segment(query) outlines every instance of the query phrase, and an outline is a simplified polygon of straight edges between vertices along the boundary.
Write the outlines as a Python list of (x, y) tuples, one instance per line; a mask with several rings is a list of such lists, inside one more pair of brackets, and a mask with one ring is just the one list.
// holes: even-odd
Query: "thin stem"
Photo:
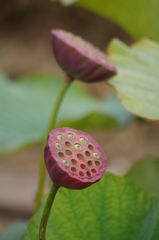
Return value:
[(69, 87), (71, 82), (65, 82), (63, 87), (60, 93), (51, 116), (48, 126), (43, 143), (42, 153), (41, 158), (40, 175), (39, 179), (37, 195), (35, 205), (34, 213), (40, 208), (42, 195), (43, 195), (44, 186), (46, 174), (46, 169), (44, 159), (44, 153), (43, 155), (45, 144), (46, 146), (47, 137), (51, 130), (55, 128), (56, 121), (58, 112), (59, 109), (66, 92)]
[(60, 187), (54, 187), (56, 186), (52, 185), (49, 195), (47, 199), (43, 213), (40, 224), (39, 235), (39, 240), (46, 240), (46, 229), (49, 216), (53, 202), (55, 198), (57, 192), (59, 188)]

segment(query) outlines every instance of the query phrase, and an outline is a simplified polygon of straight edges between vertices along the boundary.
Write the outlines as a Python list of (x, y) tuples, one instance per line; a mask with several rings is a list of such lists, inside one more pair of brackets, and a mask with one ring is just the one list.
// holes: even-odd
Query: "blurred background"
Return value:
[[(7, 0), (0, 2), (0, 78), (3, 82), (0, 86), (0, 96), (1, 101), (0, 106), (0, 142), (1, 146), (0, 151), (0, 231), (4, 230), (7, 225), (14, 220), (26, 220), (30, 218), (32, 214), (37, 187), (41, 153), (42, 149), (42, 137), (48, 121), (51, 109), (46, 112), (42, 113), (42, 119), (36, 115), (35, 108), (40, 110), (42, 98), (41, 91), (47, 99), (47, 87), (45, 83), (46, 79), (62, 79), (64, 74), (56, 62), (51, 49), (50, 30), (54, 28), (58, 28), (66, 30), (78, 35), (90, 42), (103, 51), (106, 51), (107, 47), (113, 38), (118, 38), (128, 45), (143, 37), (148, 37), (153, 40), (159, 41), (158, 22), (158, 13), (159, 9), (157, 0), (131, 0), (127, 1), (123, 0), (113, 1), (106, 0), (94, 1), (77, 1), (72, 5), (73, 1), (25, 0)], [(107, 112), (105, 121), (96, 125), (92, 124), (85, 129), (83, 122), (76, 127), (82, 129), (90, 133), (99, 144), (103, 147), (108, 159), (108, 171), (119, 175), (123, 175), (129, 170), (132, 165), (146, 156), (159, 157), (159, 127), (158, 123), (147, 122), (133, 116), (125, 110), (124, 111), (116, 99), (106, 103), (110, 107), (117, 109), (118, 114), (113, 115), (115, 119)], [(77, 82), (74, 92), (81, 88), (81, 97), (83, 90), (93, 114), (98, 108), (98, 104), (112, 96), (113, 90), (104, 83), (85, 84)], [(34, 113), (37, 117), (36, 121), (42, 121), (37, 131), (37, 135), (30, 138), (29, 132), (34, 132), (35, 125), (29, 130), (27, 128), (27, 122), (31, 124)], [(38, 81), (38, 74), (40, 73), (40, 80), (41, 84), (37, 85), (40, 89), (34, 96), (33, 89), (36, 91), (36, 81)], [(58, 93), (60, 89), (61, 85), (55, 84), (54, 91)], [(31, 95), (38, 102), (27, 102)], [(78, 114), (76, 120), (86, 117), (82, 111), (81, 116)], [(26, 106), (27, 119), (22, 113)], [(84, 108), (84, 102), (81, 102), (80, 109)], [(12, 143), (6, 147), (7, 141), (12, 141)], [(3, 84), (4, 78), (8, 84)], [(114, 121), (119, 122), (119, 124), (113, 124)], [(49, 100), (51, 103), (51, 91)], [(71, 95), (68, 101), (72, 101)], [(65, 126), (64, 121), (60, 124)], [(26, 128), (23, 134), (23, 127)], [(64, 117), (61, 113), (62, 121)], [(13, 101), (13, 105), (9, 104)], [(42, 109), (46, 109), (45, 105)], [(25, 100), (28, 105), (25, 105)]]

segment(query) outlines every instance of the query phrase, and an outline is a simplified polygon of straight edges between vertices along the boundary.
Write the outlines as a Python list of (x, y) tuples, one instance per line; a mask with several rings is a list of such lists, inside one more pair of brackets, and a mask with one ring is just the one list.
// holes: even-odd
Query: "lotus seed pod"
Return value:
[(111, 77), (117, 73), (116, 69), (108, 59), (105, 54), (88, 42), (85, 41), (81, 38), (63, 30), (51, 30), (52, 43), (53, 51), (56, 59), (61, 68), (65, 71), (69, 80), (76, 79), (86, 82), (93, 82), (105, 80)]
[(45, 162), (48, 173), (55, 186), (60, 186), (71, 189), (82, 189), (87, 187), (100, 180), (104, 173), (106, 169), (106, 157), (102, 149), (93, 139), (90, 135), (84, 132), (70, 128), (59, 128), (52, 130), (48, 137), (47, 143), (45, 147), (44, 154)]

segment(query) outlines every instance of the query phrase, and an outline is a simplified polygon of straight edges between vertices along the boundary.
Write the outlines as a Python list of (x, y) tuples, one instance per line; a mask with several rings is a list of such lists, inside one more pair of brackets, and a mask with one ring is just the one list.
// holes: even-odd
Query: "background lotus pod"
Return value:
[(78, 79), (85, 82), (93, 82), (105, 80), (111, 77), (117, 73), (116, 69), (111, 63), (105, 54), (91, 44), (85, 41), (81, 38), (63, 30), (51, 30), (52, 41), (52, 45), (55, 57), (57, 61), (60, 66), (66, 73), (70, 80), (74, 79)]
[(103, 151), (100, 146), (96, 143), (90, 135), (84, 132), (80, 131), (70, 128), (58, 128), (53, 130), (52, 130), (48, 137), (47, 143), (45, 147), (44, 154), (45, 162), (49, 175), (55, 186), (60, 186), (71, 189), (83, 189), (100, 180), (104, 173), (106, 169), (106, 157)]

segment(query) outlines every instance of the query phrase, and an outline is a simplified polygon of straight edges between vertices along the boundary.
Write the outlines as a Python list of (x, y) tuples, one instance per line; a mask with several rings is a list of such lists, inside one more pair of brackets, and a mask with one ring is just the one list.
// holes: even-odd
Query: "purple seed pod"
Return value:
[(52, 30), (51, 33), (52, 41), (52, 45), (55, 57), (58, 63), (62, 69), (66, 72), (68, 79), (72, 80), (77, 79), (86, 82), (93, 82), (105, 80), (111, 77), (117, 73), (116, 69), (108, 59), (105, 54), (88, 42), (85, 41), (81, 38), (63, 30)]
[(87, 187), (100, 180), (104, 173), (106, 169), (106, 157), (102, 149), (93, 139), (90, 135), (84, 132), (70, 128), (59, 128), (52, 130), (48, 137), (47, 143), (45, 147), (44, 154), (45, 162), (49, 175), (55, 186), (60, 186), (71, 189), (83, 189)]

